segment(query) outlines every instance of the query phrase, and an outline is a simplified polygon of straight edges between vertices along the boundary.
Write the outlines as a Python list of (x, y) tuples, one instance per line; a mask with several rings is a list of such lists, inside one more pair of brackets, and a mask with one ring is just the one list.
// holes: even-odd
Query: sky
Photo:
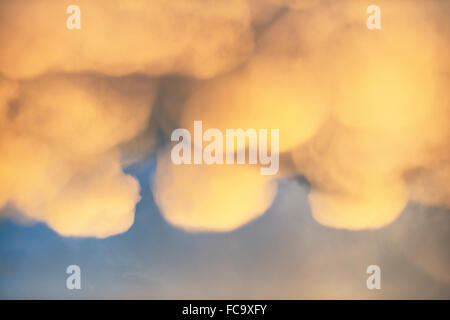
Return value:
[[(115, 2), (78, 0), (81, 29), (67, 28), (69, 1), (0, 1), (0, 251), (0, 299), (108, 299), (450, 299), (450, 167), (448, 86), (450, 78), (448, 59), (449, 39), (449, 1), (379, 1), (381, 29), (368, 30), (366, 9), (371, 3), (365, 1), (293, 0), (195, 0)], [(171, 133), (179, 127), (192, 131), (197, 120), (203, 121), (203, 130), (255, 129), (259, 140), (263, 129), (279, 129), (279, 171), (274, 175), (260, 175), (261, 164), (175, 165), (171, 157)], [(82, 290), (66, 289), (66, 267), (73, 264), (81, 267)], [(381, 290), (368, 290), (366, 268), (377, 264), (381, 271)], [(215, 152), (222, 157), (240, 150), (224, 145)], [(192, 149), (201, 148), (193, 138)], [(251, 144), (242, 146), (249, 153)]]
[[(5, 219), (0, 225), (0, 243), (1, 267), (0, 296), (4, 299), (190, 299), (448, 299), (450, 295), (448, 278), (449, 250), (449, 212), (411, 204), (398, 220), (386, 228), (369, 231), (350, 231), (323, 227), (312, 218), (307, 199), (308, 186), (305, 181), (287, 180), (281, 183), (280, 192), (271, 208), (264, 216), (230, 233), (188, 233), (170, 225), (161, 217), (149, 191), (143, 193), (143, 200), (137, 205), (135, 222), (127, 233), (103, 239), (61, 237), (44, 225), (22, 226)], [(82, 290), (66, 290), (66, 267), (73, 264), (81, 267)], [(366, 285), (366, 267), (373, 264), (381, 267), (381, 290), (367, 290)], [(131, 171), (148, 187), (148, 174), (152, 169)]]

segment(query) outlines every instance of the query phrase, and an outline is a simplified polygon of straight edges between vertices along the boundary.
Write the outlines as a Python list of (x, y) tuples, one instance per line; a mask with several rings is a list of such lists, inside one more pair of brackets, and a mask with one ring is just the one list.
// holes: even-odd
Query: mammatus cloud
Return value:
[[(297, 169), (311, 181), (314, 187), (310, 195), (313, 214), (320, 223), (335, 227), (354, 229), (382, 227), (396, 219), (411, 197), (405, 176), (408, 171), (416, 168), (429, 166), (433, 171), (432, 159), (439, 159), (448, 152), (448, 120), (450, 116), (446, 91), (442, 89), (442, 84), (448, 84), (448, 79), (445, 58), (442, 54), (448, 46), (441, 34), (428, 23), (426, 18), (430, 8), (426, 6), (405, 6), (401, 4), (380, 3), (383, 7), (383, 18), (386, 26), (373, 37), (367, 30), (352, 26), (346, 19), (340, 32), (335, 33), (327, 48), (334, 56), (326, 64), (332, 78), (330, 91), (333, 97), (333, 106), (329, 121), (308, 144), (293, 151), (293, 156), (297, 164)], [(350, 6), (343, 12), (355, 17), (360, 6)], [(427, 193), (442, 192), (442, 186), (435, 192), (433, 184), (427, 184)]]
[[(318, 222), (331, 227), (351, 229), (379, 228), (395, 220), (410, 200), (430, 205), (448, 206), (449, 112), (447, 87), (449, 82), (448, 48), (448, 3), (443, 1), (380, 1), (382, 30), (368, 30), (366, 8), (371, 4), (364, 1), (292, 1), (286, 0), (242, 1), (117, 1), (113, 7), (106, 1), (79, 1), (82, 12), (82, 30), (70, 31), (65, 28), (67, 3), (50, 1), (0, 1), (0, 72), (6, 77), (1, 88), (0, 148), (6, 150), (1, 160), (0, 202), (12, 204), (33, 218), (46, 222), (62, 234), (106, 236), (126, 230), (132, 222), (133, 210), (139, 197), (137, 181), (123, 173), (119, 146), (147, 129), (155, 88), (147, 76), (184, 75), (185, 81), (171, 89), (182, 91), (181, 97), (168, 103), (177, 107), (161, 110), (151, 121), (155, 126), (191, 128), (194, 120), (202, 120), (205, 128), (280, 129), (280, 151), (294, 163), (281, 169), (290, 176), (304, 175), (313, 186), (309, 196), (312, 213)], [(156, 202), (166, 220), (179, 227), (192, 231), (230, 231), (263, 214), (270, 206), (276, 191), (276, 180), (259, 176), (258, 170), (245, 166), (174, 166), (163, 152), (157, 156), (158, 164), (153, 187)], [(158, 102), (173, 99), (169, 90), (160, 92)], [(112, 223), (108, 226), (96, 223), (104, 218)], [(147, 75), (115, 78), (134, 73)], [(41, 156), (31, 161), (34, 153)], [(64, 72), (64, 76), (49, 75)]]
[(270, 206), (275, 196), (277, 189), (277, 183), (272, 177), (261, 175), (258, 168), (240, 165), (193, 165), (185, 166), (172, 164), (169, 155), (163, 153), (158, 159), (158, 165), (153, 182), (153, 191), (155, 201), (160, 208), (164, 217), (171, 223), (189, 231), (230, 231), (237, 228), (262, 215)]
[(134, 137), (146, 127), (156, 89), (154, 82), (131, 78), (119, 80), (100, 76), (46, 76), (29, 81), (13, 81), (2, 79), (0, 124), (2, 124), (0, 131), (0, 206), (11, 205), (33, 220), (45, 222), (60, 234), (68, 236), (86, 236), (105, 237), (126, 231), (134, 221), (134, 207), (140, 198), (138, 182), (132, 177), (123, 173), (118, 145)]
[[(383, 29), (374, 33), (365, 27), (365, 3), (348, 1), (333, 5), (305, 6), (307, 10), (291, 10), (277, 18), (258, 38), (255, 53), (244, 67), (230, 74), (207, 81), (194, 90), (182, 111), (181, 126), (192, 129), (193, 120), (202, 119), (205, 125), (215, 128), (280, 128), (280, 151), (290, 153), (296, 165), (292, 171), (293, 175), (304, 175), (313, 184), (309, 198), (314, 217), (321, 223), (328, 226), (351, 229), (379, 228), (392, 222), (399, 216), (409, 200), (427, 200), (447, 198), (448, 183), (445, 179), (445, 168), (436, 169), (436, 161), (445, 162), (448, 157), (448, 120), (450, 116), (446, 88), (448, 84), (448, 71), (445, 54), (448, 48), (445, 38), (445, 25), (433, 25), (429, 23), (430, 17), (439, 17), (438, 3), (380, 1), (379, 5), (383, 8)], [(405, 178), (407, 173), (418, 169), (422, 172), (415, 183)], [(418, 181), (424, 190), (418, 191)]]
[(229, 76), (219, 77), (211, 81), (193, 94), (186, 103), (181, 121), (182, 126), (188, 128), (192, 131), (193, 120), (202, 118), (206, 128), (217, 128), (223, 132), (228, 128), (253, 128), (257, 130), (271, 128), (280, 128), (279, 151), (284, 152), (310, 139), (320, 126), (325, 118), (328, 102), (319, 89), (312, 83), (319, 81), (311, 74), (304, 74), (305, 69), (296, 61), (258, 55), (254, 57), (244, 69)]

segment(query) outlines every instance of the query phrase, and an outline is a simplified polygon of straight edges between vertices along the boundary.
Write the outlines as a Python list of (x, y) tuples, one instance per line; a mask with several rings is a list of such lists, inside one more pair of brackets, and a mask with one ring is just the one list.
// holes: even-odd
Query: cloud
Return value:
[(226, 128), (261, 129), (280, 129), (280, 140), (279, 151), (283, 152), (311, 138), (323, 121), (327, 106), (326, 100), (320, 92), (318, 87), (311, 85), (316, 80), (312, 74), (304, 75), (300, 66), (289, 60), (279, 60), (273, 57), (260, 56), (254, 58), (244, 69), (229, 76), (221, 77), (210, 81), (192, 95), (187, 102), (182, 115), (181, 125), (192, 130), (193, 120), (202, 119), (205, 128), (217, 128), (225, 132)]
[[(0, 1), (0, 72), (4, 77), (0, 90), (1, 166), (0, 205), (13, 204), (34, 219), (47, 222), (63, 234), (104, 236), (125, 230), (130, 224), (133, 208), (139, 198), (137, 182), (121, 171), (125, 165), (140, 159), (154, 147), (168, 144), (170, 131), (178, 127), (192, 129), (193, 120), (202, 120), (204, 128), (280, 129), (280, 155), (284, 160), (283, 175), (304, 176), (313, 185), (309, 197), (313, 215), (320, 223), (331, 227), (353, 229), (378, 228), (395, 221), (410, 200), (437, 206), (448, 206), (448, 121), (450, 114), (448, 103), (449, 67), (447, 58), (449, 25), (446, 16), (450, 6), (444, 1), (380, 1), (382, 30), (368, 30), (366, 24), (368, 3), (361, 1), (289, 1), (281, 0), (251, 1), (237, 0), (223, 1), (118, 1), (113, 5), (106, 1), (79, 1), (82, 14), (81, 30), (66, 30), (65, 25), (67, 3), (39, 0), (31, 3), (23, 1)], [(189, 230), (218, 231), (232, 230), (263, 214), (274, 198), (276, 181), (255, 176), (251, 167), (173, 166), (163, 152), (158, 155), (158, 167), (153, 186), (156, 201), (164, 217), (173, 224)], [(56, 212), (64, 211), (71, 217), (75, 204), (90, 214), (71, 227), (62, 224)], [(110, 227), (91, 226), (90, 215), (103, 217), (102, 207), (115, 216)], [(163, 86), (157, 97), (157, 113), (149, 119), (157, 88), (149, 76), (158, 77)], [(125, 202), (109, 209), (108, 198)], [(160, 128), (166, 139), (156, 142)], [(71, 203), (71, 207), (63, 211), (60, 203)], [(187, 193), (189, 182), (194, 186)]]
[(450, 161), (448, 157), (443, 157), (442, 163), (437, 162), (427, 163), (429, 165), (409, 173), (407, 177), (409, 184), (409, 189), (412, 200), (431, 206), (436, 206), (446, 208), (450, 208), (450, 186), (448, 182), (450, 179)]
[(140, 198), (138, 182), (132, 177), (123, 173), (118, 145), (134, 137), (146, 127), (155, 93), (156, 86), (153, 81), (134, 78), (115, 79), (98, 76), (58, 76), (54, 75), (28, 81), (15, 82), (3, 79), (0, 122), (3, 124), (0, 131), (0, 205), (12, 205), (33, 220), (45, 222), (60, 234), (68, 236), (87, 236), (104, 237), (126, 231), (132, 224), (134, 217), (134, 207)]
[[(412, 194), (410, 180), (405, 178), (408, 172), (421, 168), (433, 168), (437, 159), (448, 153), (448, 131), (446, 121), (450, 116), (444, 87), (448, 84), (446, 57), (442, 54), (447, 45), (437, 25), (430, 24), (426, 18), (432, 17), (441, 22), (437, 3), (403, 2), (381, 2), (383, 27), (381, 31), (369, 31), (365, 25), (365, 4), (348, 1), (339, 5), (313, 3), (288, 2), (295, 10), (289, 10), (280, 15), (258, 35), (254, 54), (244, 66), (231, 73), (198, 84), (187, 99), (179, 120), (180, 126), (192, 129), (193, 121), (202, 119), (204, 128), (257, 128), (280, 129), (280, 152), (291, 153), (295, 166), (291, 171), (291, 175), (304, 175), (313, 184), (309, 198), (314, 217), (322, 224), (333, 227), (352, 229), (378, 228), (393, 222), (402, 212), (409, 200), (421, 198)], [(447, 181), (428, 173), (427, 184), (423, 183), (422, 198), (428, 193), (444, 199)], [(264, 3), (262, 12), (253, 10), (258, 19), (269, 20), (276, 10)]]
[(158, 164), (153, 182), (153, 192), (155, 201), (159, 207), (165, 219), (176, 226), (192, 232), (199, 231), (212, 231), (221, 232), (235, 229), (262, 215), (271, 205), (277, 191), (277, 183), (272, 177), (260, 175), (259, 170), (255, 168), (242, 165), (195, 165), (189, 166), (172, 164), (168, 154), (161, 154), (158, 159)]
[(69, 16), (66, 12), (66, 8), (73, 3), (69, 1), (40, 0), (31, 2), (30, 1), (1, 1), (0, 8), (2, 13), (0, 21), (0, 72), (10, 77), (30, 78), (49, 72), (78, 72), (93, 71), (116, 76), (138, 72), (153, 75), (160, 75), (168, 73), (180, 73), (202, 78), (214, 76), (218, 73), (228, 71), (246, 59), (253, 47), (250, 11), (245, 0), (215, 1), (211, 0), (177, 0), (173, 1), (157, 0), (150, 1), (138, 0), (132, 2), (124, 0), (113, 2), (103, 0), (97, 1), (81, 0), (76, 3), (81, 8), (81, 30), (70, 30), (66, 28), (66, 21)]
[[(439, 158), (449, 150), (445, 142), (448, 137), (445, 121), (450, 115), (445, 99), (446, 93), (439, 89), (443, 82), (448, 84), (448, 77), (444, 74), (445, 60), (440, 51), (443, 41), (436, 29), (429, 25), (423, 15), (427, 6), (404, 7), (404, 3), (398, 4), (381, 3), (384, 25), (382, 30), (375, 34), (345, 19), (326, 45), (326, 52), (333, 52), (333, 58), (324, 63), (331, 79), (329, 90), (334, 99), (329, 121), (309, 143), (292, 152), (298, 171), (306, 176), (314, 185), (310, 197), (313, 214), (319, 222), (329, 226), (352, 229), (377, 228), (390, 223), (398, 217), (409, 199), (407, 182), (404, 176), (408, 170), (429, 165), (431, 159)], [(355, 19), (362, 7), (354, 5), (343, 11)], [(425, 186), (429, 191), (433, 190), (433, 184)]]
[[(202, 120), (204, 128), (255, 128), (280, 129), (280, 152), (290, 153), (295, 164), (290, 175), (303, 175), (313, 184), (309, 197), (313, 215), (319, 223), (332, 227), (351, 229), (379, 228), (393, 222), (401, 213), (410, 200), (441, 204), (448, 193), (445, 166), (448, 156), (448, 131), (446, 122), (450, 115), (447, 104), (448, 68), (445, 55), (448, 45), (442, 32), (447, 26), (440, 17), (438, 2), (381, 2), (383, 27), (379, 32), (366, 29), (365, 3), (348, 1), (337, 4), (314, 2), (301, 4), (306, 7), (298, 7), (296, 2), (288, 2), (296, 9), (275, 15), (276, 10), (265, 2), (260, 12), (253, 7), (253, 13), (260, 23), (273, 20), (257, 37), (254, 54), (244, 66), (231, 73), (197, 84), (181, 109), (180, 126), (192, 130), (194, 120)], [(421, 174), (414, 183), (406, 176), (420, 169)], [(437, 167), (436, 161), (445, 162)], [(438, 22), (430, 24), (430, 19)]]
[(287, 6), (293, 9), (307, 9), (315, 6), (319, 4), (321, 0), (267, 0), (273, 4)]

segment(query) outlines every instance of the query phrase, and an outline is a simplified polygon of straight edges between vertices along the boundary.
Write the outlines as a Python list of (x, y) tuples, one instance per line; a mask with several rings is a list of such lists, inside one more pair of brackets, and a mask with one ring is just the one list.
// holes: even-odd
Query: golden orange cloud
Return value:
[(153, 191), (155, 201), (161, 210), (165, 219), (176, 226), (189, 231), (215, 231), (220, 232), (233, 230), (262, 215), (271, 205), (276, 193), (277, 187), (276, 180), (271, 177), (261, 175), (258, 169), (244, 165), (173, 165), (168, 154), (161, 154), (158, 159), (158, 164), (153, 183)]
[[(304, 175), (313, 186), (309, 197), (313, 215), (320, 223), (332, 227), (352, 229), (379, 228), (394, 221), (409, 201), (448, 207), (449, 189), (449, 106), (448, 21), (449, 3), (442, 1), (380, 1), (382, 30), (369, 30), (366, 25), (368, 3), (361, 1), (232, 0), (116, 1), (113, 6), (107, 1), (78, 1), (82, 14), (81, 30), (68, 30), (65, 26), (67, 1), (0, 1), (0, 72), (3, 76), (0, 85), (0, 207), (11, 204), (33, 219), (46, 222), (61, 234), (103, 237), (126, 230), (131, 225), (139, 188), (136, 180), (123, 172), (123, 146), (146, 130), (172, 126), (192, 129), (193, 120), (202, 120), (205, 128), (280, 129), (280, 152), (292, 158), (292, 168), (281, 168), (292, 176)], [(156, 202), (168, 222), (191, 231), (230, 231), (261, 215), (270, 207), (276, 192), (276, 180), (261, 177), (255, 168), (244, 166), (173, 166), (163, 151), (158, 157), (158, 166), (153, 188)], [(154, 127), (148, 127), (157, 85), (148, 76), (162, 77), (182, 74), (188, 84), (173, 87), (183, 92), (174, 109), (160, 107), (159, 113), (151, 122)], [(160, 92), (161, 101), (170, 93)], [(165, 115), (174, 122), (167, 125)]]
[(250, 11), (247, 2), (243, 0), (216, 1), (212, 0), (153, 0), (115, 1), (114, 4), (106, 0), (93, 1), (80, 0), (75, 3), (81, 9), (81, 30), (70, 30), (66, 28), (66, 20), (69, 16), (66, 12), (66, 8), (73, 3), (69, 1), (38, 0), (32, 1), (16, 1), (3, 1), (1, 5), (2, 17), (0, 21), (0, 72), (10, 77), (30, 78), (48, 72), (74, 72), (93, 71), (113, 75), (124, 75), (137, 72), (155, 75), (170, 73), (182, 73), (197, 77), (211, 77), (220, 72), (229, 71), (244, 60), (251, 52), (253, 45)]
[(81, 76), (47, 76), (33, 81), (15, 82), (2, 79), (0, 123), (3, 124), (0, 131), (0, 205), (11, 204), (32, 220), (45, 222), (60, 234), (68, 236), (87, 236), (104, 237), (126, 231), (134, 221), (134, 208), (139, 198), (139, 186), (136, 179), (123, 173), (118, 145), (134, 137), (146, 127), (156, 87), (153, 81), (142, 82), (132, 78), (120, 80), (120, 88), (117, 80), (103, 77)]

